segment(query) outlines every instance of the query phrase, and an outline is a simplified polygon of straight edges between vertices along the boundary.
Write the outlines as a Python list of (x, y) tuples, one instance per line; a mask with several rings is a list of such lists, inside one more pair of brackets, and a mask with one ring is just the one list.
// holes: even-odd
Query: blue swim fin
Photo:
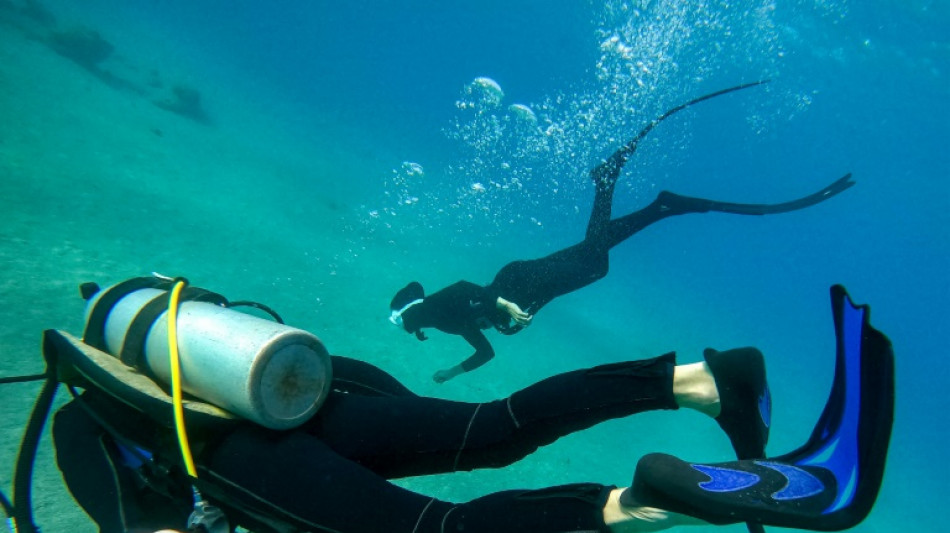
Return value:
[(837, 341), (835, 376), (830, 397), (808, 441), (796, 450), (781, 456), (762, 460), (746, 460), (712, 464), (690, 463), (666, 454), (649, 454), (639, 461), (632, 486), (622, 496), (623, 503), (652, 506), (690, 515), (715, 524), (749, 522), (750, 531), (762, 531), (762, 525), (826, 531), (837, 531), (855, 526), (869, 514), (880, 489), (892, 427), (895, 395), (893, 351), (890, 340), (869, 324), (869, 307), (854, 305), (843, 287), (837, 285), (830, 288)]

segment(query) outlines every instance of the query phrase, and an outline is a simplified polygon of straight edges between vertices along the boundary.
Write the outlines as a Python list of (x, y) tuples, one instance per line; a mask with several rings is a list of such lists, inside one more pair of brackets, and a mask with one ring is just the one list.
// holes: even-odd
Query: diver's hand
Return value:
[(513, 320), (518, 324), (523, 326), (527, 326), (531, 323), (533, 316), (525, 312), (516, 304), (512, 302), (508, 308), (508, 311)]
[(499, 309), (504, 309), (509, 314), (516, 324), (524, 326), (530, 325), (533, 316), (525, 312), (515, 303), (499, 297), (496, 304)]
[(439, 370), (433, 375), (433, 379), (436, 383), (441, 384), (459, 375), (465, 371), (458, 365), (457, 365), (447, 369)]

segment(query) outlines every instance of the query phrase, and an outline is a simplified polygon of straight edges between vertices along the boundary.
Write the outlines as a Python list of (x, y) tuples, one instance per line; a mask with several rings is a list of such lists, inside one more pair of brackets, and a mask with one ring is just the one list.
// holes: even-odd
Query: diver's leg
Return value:
[(598, 191), (603, 190), (607, 190), (611, 191), (615, 184), (623, 167), (635, 151), (639, 139), (635, 139), (617, 150), (613, 154), (591, 170), (590, 177)]
[(488, 495), (454, 507), (445, 517), (444, 528), (434, 530), (442, 532), (448, 531), (505, 532), (519, 533), (527, 531), (587, 532), (608, 531), (604, 518), (604, 508), (607, 504), (607, 498), (616, 488), (592, 483), (577, 483), (533, 490), (509, 490)]
[(590, 177), (595, 186), (595, 197), (584, 240), (605, 254), (609, 251), (609, 247), (603, 246), (612, 214), (612, 202), (617, 180), (623, 167), (636, 149), (638, 138), (619, 149), (608, 158), (591, 170)]
[(305, 427), (343, 456), (356, 461), (384, 477), (390, 478), (504, 466), (520, 459), (563, 436), (607, 420), (655, 409), (677, 409), (673, 391), (673, 353), (653, 359), (608, 365), (557, 375), (530, 386), (503, 400), (477, 404), (430, 398), (391, 398), (331, 393), (319, 412)]
[[(721, 422), (736, 418), (736, 411), (747, 407), (738, 402), (720, 402), (718, 390), (748, 389), (743, 376), (712, 372), (703, 364), (676, 366), (673, 353), (652, 359), (606, 365), (557, 375), (532, 385), (503, 400), (480, 404), (464, 403), (425, 397), (409, 398), (368, 397), (350, 394), (331, 394), (322, 408), (306, 426), (307, 431), (323, 440), (337, 452), (388, 478), (505, 466), (519, 460), (561, 437), (593, 426), (604, 421), (656, 409), (696, 408)], [(745, 442), (746, 432), (728, 434), (733, 442)], [(759, 438), (752, 446), (765, 446)], [(735, 357), (742, 364), (749, 363), (745, 358)], [(695, 376), (706, 373), (704, 380)]]
[(585, 429), (608, 419), (620, 418), (648, 410), (690, 408), (714, 418), (729, 438), (739, 458), (755, 458), (764, 456), (764, 448), (767, 442), (771, 403), (762, 353), (755, 348), (747, 347), (720, 352), (710, 349), (704, 351), (704, 362), (677, 366), (674, 353), (646, 360), (604, 365), (547, 379), (514, 394), (506, 400), (508, 412), (518, 431), (512, 440), (523, 439), (523, 445), (530, 445), (530, 449), (521, 448), (512, 460), (516, 460), (564, 435)]
[[(596, 184), (595, 195), (591, 213), (585, 235), (585, 241), (593, 244), (601, 241), (611, 220), (612, 212), (612, 203), (615, 186), (615, 180), (608, 183), (600, 183)], [(604, 247), (603, 252), (606, 253), (609, 249)], [(591, 173), (594, 175), (597, 169)]]
[(545, 305), (554, 299), (582, 288), (606, 276), (609, 268), (608, 257), (609, 250), (605, 247), (592, 246), (589, 241), (585, 241), (540, 258), (509, 263), (498, 272), (488, 288), (492, 292), (518, 304), (526, 313), (535, 314)]
[(424, 510), (441, 515), (452, 505), (395, 486), (359, 465), (338, 455), (318, 439), (299, 431), (281, 432), (268, 431), (258, 427), (248, 426), (232, 432), (216, 446), (204, 453), (203, 465), (199, 465), (199, 478), (228, 489), (233, 505), (253, 509), (257, 515), (270, 515), (288, 522), (300, 530), (321, 531), (373, 531), (382, 530), (411, 532)]
[(631, 237), (638, 232), (655, 223), (668, 217), (695, 211), (679, 211), (671, 209), (664, 201), (664, 193), (661, 193), (656, 199), (645, 207), (616, 219), (610, 221), (604, 233), (604, 240), (608, 249), (613, 247)]
[(206, 466), (201, 466), (201, 476), (207, 482), (214, 482), (227, 489), (233, 502), (248, 505), (259, 515), (266, 514), (300, 530), (323, 531), (388, 531), (400, 533), (437, 533), (447, 531), (465, 531), (471, 533), (538, 531), (604, 531), (603, 510), (607, 496), (615, 488), (594, 484), (576, 484), (537, 490), (513, 490), (496, 493), (464, 503), (456, 504), (419, 494), (392, 484), (364, 467), (337, 454), (317, 438), (298, 431), (275, 432), (253, 427), (245, 427), (231, 434), (204, 456), (208, 458)]

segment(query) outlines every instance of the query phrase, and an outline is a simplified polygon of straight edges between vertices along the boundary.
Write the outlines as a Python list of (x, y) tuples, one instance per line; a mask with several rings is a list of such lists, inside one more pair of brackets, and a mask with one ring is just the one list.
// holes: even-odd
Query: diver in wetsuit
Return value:
[(514, 334), (530, 324), (534, 314), (555, 298), (582, 288), (606, 276), (609, 268), (609, 250), (652, 224), (668, 217), (692, 213), (718, 212), (748, 215), (762, 215), (788, 212), (814, 205), (834, 196), (853, 185), (848, 174), (817, 192), (792, 201), (776, 204), (747, 204), (722, 202), (679, 195), (663, 190), (652, 203), (642, 209), (615, 219), (611, 218), (612, 201), (616, 183), (623, 166), (634, 153), (640, 141), (661, 121), (684, 108), (719, 95), (757, 85), (763, 82), (755, 82), (708, 94), (671, 109), (647, 125), (637, 136), (592, 170), (590, 176), (597, 190), (584, 241), (539, 259), (515, 261), (504, 266), (489, 285), (483, 286), (466, 281), (460, 281), (427, 296), (420, 282), (414, 281), (396, 293), (390, 304), (390, 321), (424, 341), (423, 328), (434, 328), (446, 333), (460, 335), (475, 349), (475, 353), (459, 364), (436, 372), (432, 379), (441, 383), (482, 366), (494, 357), (494, 350), (482, 330), (493, 328), (504, 334)]
[[(470, 403), (418, 396), (382, 370), (359, 360), (333, 356), (333, 390), (315, 416), (299, 428), (281, 432), (246, 423), (205, 440), (198, 458), (198, 479), (239, 490), (236, 502), (220, 501), (225, 514), (254, 531), (272, 531), (237, 504), (265, 502), (295, 519), (299, 531), (491, 531), (573, 531), (604, 530), (602, 511), (618, 488), (594, 483), (578, 483), (538, 490), (503, 491), (460, 504), (443, 501), (396, 486), (389, 479), (489, 468), (502, 468), (565, 436), (605, 421), (652, 410), (690, 408), (715, 418), (733, 443), (737, 456), (748, 459), (765, 456), (769, 411), (759, 412), (756, 398), (769, 396), (763, 356), (755, 347), (724, 351), (706, 350), (704, 362), (678, 365), (674, 353), (648, 359), (610, 364), (554, 375), (495, 402)], [(183, 523), (191, 509), (184, 479), (162, 483), (137, 463), (127, 468), (129, 442), (176, 462), (177, 451), (168, 444), (167, 432), (143, 414), (96, 390), (88, 390), (77, 400), (60, 409), (54, 417), (53, 432), (58, 464), (71, 493), (104, 532), (123, 531), (132, 523), (149, 532)], [(201, 486), (201, 492), (212, 499), (219, 494), (212, 488)], [(112, 426), (124, 439), (114, 439), (103, 426)], [(87, 414), (94, 411), (106, 423), (101, 425)]]
[[(598, 532), (654, 531), (678, 525), (747, 523), (757, 532), (763, 525), (822, 530), (844, 530), (862, 521), (873, 507), (882, 479), (892, 423), (894, 400), (894, 364), (890, 341), (870, 325), (867, 307), (852, 304), (841, 286), (831, 289), (837, 344), (834, 384), (824, 411), (809, 440), (791, 453), (764, 460), (770, 406), (761, 353), (752, 348), (704, 353), (705, 363), (677, 365), (673, 353), (641, 361), (618, 363), (553, 376), (498, 401), (474, 404), (417, 396), (381, 370), (358, 360), (333, 358), (333, 392), (312, 420), (296, 430), (270, 430), (249, 422), (200, 439), (197, 478), (186, 478), (168, 428), (89, 383), (86, 393), (58, 411), (52, 428), (58, 463), (72, 494), (105, 532), (180, 528), (192, 507), (188, 484), (193, 483), (236, 524), (260, 533), (300, 531), (487, 532), (557, 531)], [(606, 420), (652, 409), (674, 409), (688, 406), (715, 417), (730, 438), (740, 460), (714, 464), (685, 462), (669, 455), (651, 454), (640, 459), (630, 488), (594, 483), (575, 483), (553, 487), (499, 491), (467, 502), (453, 503), (407, 490), (386, 481), (392, 478), (507, 466), (565, 435)]]

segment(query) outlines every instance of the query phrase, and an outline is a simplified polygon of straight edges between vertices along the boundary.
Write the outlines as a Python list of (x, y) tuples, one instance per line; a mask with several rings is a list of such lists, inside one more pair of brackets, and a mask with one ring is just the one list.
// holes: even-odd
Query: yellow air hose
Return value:
[(187, 473), (193, 478), (198, 478), (186, 432), (183, 408), (183, 403), (181, 385), (181, 376), (177, 337), (177, 318), (180, 294), (187, 284), (186, 280), (178, 279), (171, 290), (168, 312), (168, 327), (167, 325), (171, 376), (171, 381), (176, 431), (180, 449)]
[[(180, 362), (177, 339), (177, 319), (180, 294), (187, 285), (187, 281), (182, 278), (177, 278), (170, 294), (168, 317), (168, 338), (175, 426), (180, 449), (187, 473), (192, 479), (197, 479), (197, 473), (188, 441), (185, 426), (181, 382)], [(188, 520), (188, 530), (215, 532), (222, 532), (231, 531), (226, 516), (217, 508), (206, 501), (196, 487), (192, 485), (194, 508)]]

